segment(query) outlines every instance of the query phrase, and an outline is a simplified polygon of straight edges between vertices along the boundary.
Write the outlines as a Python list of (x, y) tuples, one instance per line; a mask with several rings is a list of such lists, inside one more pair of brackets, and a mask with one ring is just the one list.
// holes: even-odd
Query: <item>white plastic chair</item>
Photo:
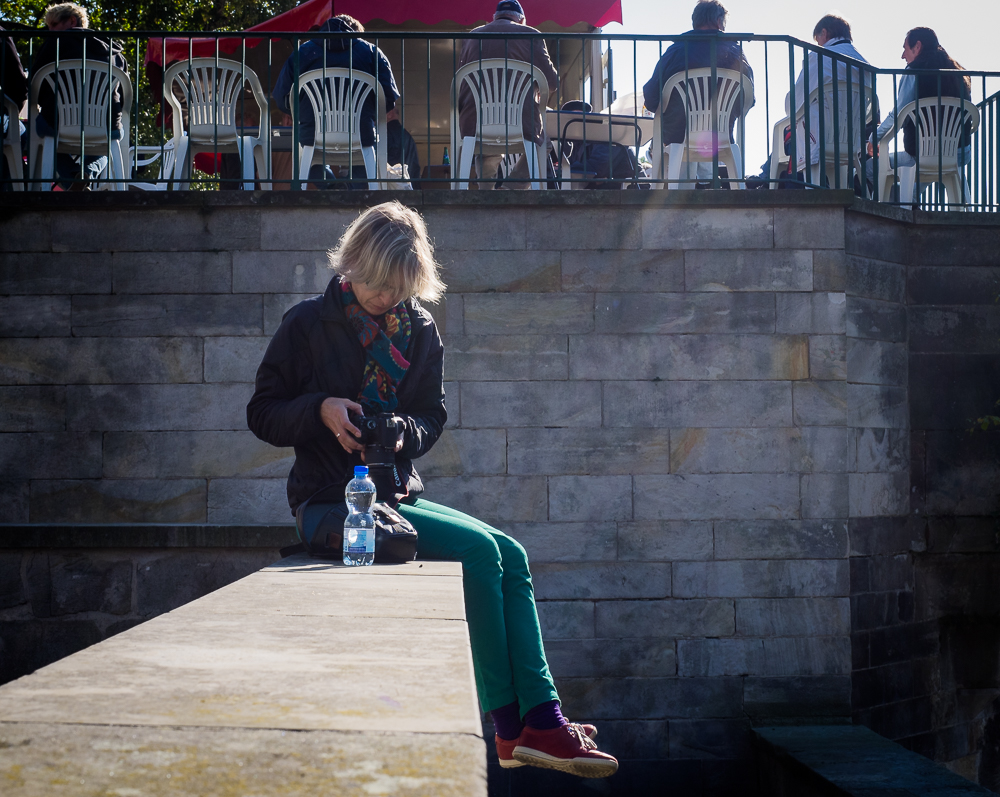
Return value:
[[(253, 70), (236, 61), (206, 57), (181, 61), (169, 67), (164, 76), (164, 96), (172, 108), (175, 155), (174, 168), (175, 187), (183, 180), (189, 180), (194, 154), (201, 152), (237, 152), (240, 156), (245, 190), (254, 190), (254, 164), (255, 160), (262, 188), (270, 189), (270, 175), (267, 168), (266, 148), (270, 139), (270, 117), (268, 103), (257, 76)], [(260, 128), (238, 124), (238, 118), (244, 107), (244, 84), (249, 84), (259, 110)], [(186, 131), (184, 123), (185, 111), (188, 119)], [(174, 91), (174, 83), (178, 83), (178, 92)]]
[[(453, 189), (468, 189), (474, 155), (480, 151), (484, 154), (509, 154), (513, 146), (522, 149), (527, 160), (533, 190), (538, 190), (546, 185), (547, 172), (543, 167), (547, 154), (531, 140), (523, 136), (522, 117), (525, 102), (533, 102), (536, 83), (543, 104), (548, 97), (549, 89), (546, 77), (537, 66), (522, 61), (500, 58), (487, 58), (467, 64), (458, 70), (452, 84), (451, 144), (453, 156), (451, 172)], [(463, 84), (468, 84), (475, 105), (477, 124), (476, 135), (460, 138), (458, 100)]]
[[(913, 201), (918, 167), (920, 184), (940, 182), (944, 185), (950, 205), (963, 212), (970, 196), (967, 181), (958, 160), (964, 126), (970, 122), (972, 134), (979, 130), (980, 112), (977, 106), (968, 100), (949, 97), (938, 98), (934, 97), (910, 102), (900, 110), (893, 126), (879, 142), (880, 153), (888, 153), (888, 144), (909, 118), (913, 121), (916, 129), (918, 164), (894, 170), (888, 167), (885, 155), (880, 159), (880, 175), (882, 182), (881, 201), (890, 201), (892, 185), (898, 177), (900, 188), (900, 202), (909, 203)], [(882, 163), (886, 163), (885, 171), (882, 175)]]
[[(850, 167), (861, 173), (860, 153), (865, 124), (871, 120), (872, 102), (870, 87), (865, 90), (865, 122), (861, 121), (861, 93), (855, 80), (849, 98), (845, 80), (838, 83), (837, 122), (834, 123), (833, 84), (825, 84), (822, 91), (824, 104), (823, 131), (824, 142), (819, 143), (818, 113), (810, 118), (810, 136), (817, 139), (815, 150), (818, 160), (825, 160), (825, 174), (831, 188), (836, 187), (838, 168), (841, 189), (853, 189), (853, 185), (848, 185)], [(810, 94), (809, 101), (799, 108), (796, 114), (796, 125), (792, 125), (788, 116), (774, 124), (772, 134), (772, 152), (770, 168), (771, 188), (777, 187), (775, 182), (783, 171), (787, 171), (791, 155), (784, 153), (784, 129), (791, 126), (793, 135), (812, 106), (820, 102), (820, 88)], [(820, 162), (809, 165), (809, 182), (821, 186)], [(802, 164), (812, 160), (813, 153), (796, 152), (796, 159)]]
[[(303, 100), (309, 103), (315, 123), (314, 144), (302, 146), (299, 171), (300, 189), (307, 189), (309, 172), (313, 163), (324, 160), (328, 163), (355, 165), (359, 154), (364, 165), (371, 190), (378, 190), (383, 187), (387, 169), (387, 140), (384, 91), (373, 75), (356, 69), (328, 67), (304, 73), (299, 79), (300, 105)], [(373, 94), (375, 99), (377, 140), (375, 146), (361, 147), (361, 121), (364, 104)], [(289, 97), (294, 126), (294, 97)]]
[[(71, 59), (42, 66), (32, 78), (30, 98), (37, 98), (44, 83), (48, 84), (55, 96), (57, 131), (56, 136), (39, 136), (36, 130), (34, 102), (29, 103), (29, 164), (35, 177), (43, 182), (33, 184), (34, 190), (50, 190), (55, 176), (56, 153), (96, 156), (110, 156), (111, 189), (126, 191), (121, 142), (129, 140), (129, 116), (133, 94), (131, 81), (123, 70), (106, 62), (91, 60)], [(122, 136), (120, 140), (109, 137), (111, 103), (114, 86), (120, 86), (122, 105)]]
[(158, 174), (153, 182), (132, 180), (128, 187), (139, 190), (152, 191), (167, 190), (175, 168), (175, 152), (174, 143), (172, 138), (161, 147), (157, 145), (144, 145), (129, 147), (129, 158), (130, 168), (139, 169), (147, 166), (155, 162), (162, 157)]
[[(730, 142), (730, 120), (737, 102), (742, 95), (743, 99), (738, 125), (742, 132), (746, 114), (753, 103), (754, 89), (750, 78), (736, 70), (716, 69), (717, 86), (714, 109), (711, 102), (712, 68), (695, 68), (672, 75), (663, 86), (659, 107), (655, 114), (652, 151), (653, 178), (661, 181), (663, 177), (663, 154), (668, 156), (667, 181), (675, 182), (679, 180), (682, 166), (700, 162), (712, 162), (715, 149), (713, 127), (717, 132), (719, 164), (726, 164), (730, 179), (741, 178), (743, 174), (742, 155), (738, 144)], [(681, 97), (687, 116), (687, 128), (685, 140), (679, 143), (662, 143), (662, 115), (674, 90)], [(662, 189), (668, 187), (665, 182), (654, 183), (654, 188)], [(740, 188), (745, 188), (745, 184), (741, 179), (737, 182)]]
[(11, 187), (13, 191), (23, 191), (23, 161), (20, 141), (19, 110), (13, 100), (3, 95), (4, 110), (8, 120), (8, 129), (3, 142), (3, 155), (7, 161), (12, 182)]

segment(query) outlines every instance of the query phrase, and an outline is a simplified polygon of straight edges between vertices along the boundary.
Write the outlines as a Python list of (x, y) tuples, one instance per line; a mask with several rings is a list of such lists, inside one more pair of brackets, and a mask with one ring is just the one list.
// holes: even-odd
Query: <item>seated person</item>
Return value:
[[(299, 48), (298, 57), (300, 74), (325, 67), (352, 68), (376, 77), (384, 92), (386, 112), (393, 110), (399, 96), (390, 65), (382, 51), (366, 40), (334, 37), (310, 40)], [(294, 84), (296, 58), (292, 54), (285, 63), (278, 77), (272, 95), (278, 107), (287, 114), (292, 112), (292, 99), (290, 95)], [(374, 96), (369, 96), (362, 107), (359, 146), (364, 147), (375, 146), (377, 139), (376, 123), (377, 115)], [(316, 125), (310, 102), (300, 92), (298, 125), (300, 145), (306, 146), (316, 144)], [(364, 33), (364, 26), (350, 15), (342, 14), (328, 20), (319, 28), (319, 32)], [(309, 174), (310, 180), (328, 180), (333, 178), (333, 171), (328, 166), (325, 175), (321, 162), (312, 166)], [(363, 167), (355, 166), (351, 173), (356, 180), (361, 175)]]
[[(625, 181), (630, 180), (638, 173), (638, 162), (632, 149), (623, 145), (605, 140), (579, 140), (567, 139), (562, 142), (562, 155), (569, 161), (572, 180), (589, 179), (586, 183), (573, 183), (573, 188), (602, 189), (621, 189)], [(582, 101), (571, 101), (563, 104), (560, 110), (588, 113), (592, 112), (592, 105)], [(581, 130), (582, 126), (571, 125), (568, 131)]]
[[(72, 35), (46, 38), (35, 57), (32, 67), (33, 75), (44, 65), (55, 62), (58, 54), (59, 61), (85, 58), (89, 61), (110, 62), (115, 66), (127, 71), (120, 43), (97, 36)], [(56, 157), (56, 171), (60, 179), (53, 186), (53, 190), (86, 190), (91, 182), (107, 167), (107, 156), (84, 156), (82, 162), (84, 178), (80, 181), (81, 169), (81, 157), (59, 152)], [(89, 26), (87, 10), (74, 3), (68, 2), (51, 6), (46, 9), (44, 18), (47, 29), (51, 31), (85, 31)], [(36, 132), (42, 136), (56, 136), (58, 124), (55, 93), (46, 82), (41, 88), (37, 99), (39, 113), (36, 119)], [(120, 87), (116, 87), (112, 97), (111, 109), (111, 139), (120, 139), (122, 135), (122, 99)]]
[(407, 168), (407, 174), (413, 189), (419, 189), (420, 165), (419, 156), (415, 142), (409, 132), (404, 129), (399, 119), (398, 107), (392, 109), (387, 115), (387, 161), (390, 166), (404, 164)]
[[(894, 109), (889, 112), (873, 137), (879, 142), (895, 124), (895, 112), (917, 99), (944, 97), (971, 99), (971, 84), (968, 76), (945, 72), (940, 74), (903, 75), (899, 81)], [(901, 58), (907, 62), (906, 70), (960, 70), (964, 69), (940, 44), (935, 32), (928, 28), (918, 27), (909, 31), (904, 40)], [(912, 120), (908, 119), (903, 126), (903, 151), (888, 153), (888, 168), (916, 166), (916, 131)], [(958, 165), (963, 166), (971, 162), (971, 122), (963, 134), (958, 153)], [(870, 159), (866, 164), (866, 171), (869, 181), (873, 181), (874, 161)], [(869, 156), (875, 154), (870, 141), (867, 147)], [(912, 202), (912, 198), (899, 198), (905, 202)], [(919, 192), (919, 186), (915, 185), (915, 191)]]
[[(796, 171), (803, 171), (808, 164), (819, 164), (821, 159), (819, 146), (820, 112), (818, 99), (811, 103), (809, 109), (809, 138), (806, 140), (803, 107), (819, 84), (819, 53), (810, 50), (807, 59), (809, 82), (806, 86), (805, 68), (800, 72), (795, 84), (795, 112), (798, 119), (795, 137)], [(813, 32), (814, 41), (821, 47), (862, 62), (868, 63), (853, 46), (850, 24), (843, 18), (833, 15), (826, 15), (817, 22)], [(834, 73), (837, 77), (838, 101), (839, 108), (846, 109), (850, 100), (847, 93), (848, 65), (842, 60), (836, 60), (836, 73), (832, 57), (824, 56), (822, 66), (824, 88), (823, 95), (825, 118), (832, 119)], [(866, 70), (863, 76), (865, 88), (865, 109), (858, 115), (862, 122), (854, 131), (853, 147), (855, 152), (861, 151), (862, 130), (872, 99), (871, 93), (872, 73)], [(850, 76), (852, 88), (857, 90), (862, 78), (859, 68), (852, 66)], [(786, 96), (785, 109), (791, 119), (791, 92)]]
[[(28, 95), (28, 82), (13, 39), (7, 36), (0, 36), (0, 93), (12, 101), (20, 109), (24, 104)], [(12, 119), (8, 117), (6, 105), (0, 105), (0, 138), (6, 140), (8, 128), (11, 124), (18, 125), (23, 149), (24, 141), (25, 127), (16, 116)], [(11, 186), (7, 182), (11, 177), (6, 157), (0, 156), (0, 190), (10, 190)], [(5, 30), (0, 26), (0, 34)]]
[[(700, 0), (692, 12), (692, 30), (682, 34), (682, 40), (671, 45), (659, 60), (650, 79), (643, 87), (644, 104), (647, 110), (655, 112), (659, 109), (663, 88), (673, 75), (692, 69), (711, 67), (712, 42), (709, 37), (725, 30), (728, 12), (718, 0)], [(688, 119), (685, 110), (683, 95), (675, 91), (670, 97), (661, 117), (662, 144), (679, 143), (685, 140)], [(741, 72), (753, 83), (753, 73), (739, 42), (719, 39), (715, 44), (717, 62), (715, 67)], [(734, 133), (736, 121), (743, 112), (742, 99), (738, 99), (733, 108), (730, 123), (730, 143), (735, 142)], [(711, 180), (713, 164), (709, 162), (696, 163), (698, 181)]]
[[(534, 65), (546, 76), (550, 96), (558, 90), (559, 77), (542, 38), (521, 37), (512, 39), (494, 38), (465, 40), (458, 61), (458, 67), (483, 59), (504, 57)], [(518, 0), (500, 0), (492, 22), (474, 29), (472, 33), (539, 33), (536, 29), (526, 25), (524, 12)], [(548, 98), (540, 98), (536, 89), (534, 98), (525, 102), (522, 118), (522, 133), (525, 140), (532, 141), (540, 148), (542, 166), (544, 170), (549, 143), (544, 131), (543, 110)], [(477, 136), (477, 119), (475, 101), (472, 91), (466, 82), (462, 84), (458, 97), (460, 134), (463, 138)], [(504, 153), (484, 153), (480, 155), (477, 150), (474, 163), (476, 175), (485, 178), (488, 187), (493, 187)], [(531, 170), (524, 157), (519, 157), (505, 183), (506, 187), (528, 188)], [(519, 150), (521, 141), (511, 141), (511, 151)], [(537, 178), (544, 181), (547, 175), (543, 174)]]

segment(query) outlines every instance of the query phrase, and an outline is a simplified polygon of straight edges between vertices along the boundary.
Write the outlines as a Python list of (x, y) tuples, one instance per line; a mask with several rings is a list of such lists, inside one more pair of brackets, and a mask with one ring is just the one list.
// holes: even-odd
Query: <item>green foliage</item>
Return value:
[[(988, 431), (992, 429), (1000, 428), (1000, 416), (987, 414), (973, 420), (973, 427), (968, 431), (973, 432), (977, 430)], [(1000, 400), (998, 400), (995, 405), (1000, 407)]]

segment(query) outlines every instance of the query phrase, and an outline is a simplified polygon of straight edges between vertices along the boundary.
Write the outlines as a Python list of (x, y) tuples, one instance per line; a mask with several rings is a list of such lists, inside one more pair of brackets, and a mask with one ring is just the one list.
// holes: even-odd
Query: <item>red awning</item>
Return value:
[[(247, 30), (247, 32), (306, 32), (322, 23), (335, 14), (349, 14), (365, 24), (377, 18), (395, 25), (415, 21), (430, 25), (452, 22), (463, 28), (470, 28), (491, 20), (496, 6), (491, 0), (374, 0), (307, 0), (294, 8)], [(550, 22), (566, 29), (584, 21), (597, 29), (612, 22), (622, 22), (621, 0), (521, 0), (528, 24), (533, 26)], [(209, 57), (215, 54), (216, 42), (215, 38), (197, 38), (190, 41), (186, 38), (166, 38), (167, 63), (187, 58), (190, 52), (194, 57)], [(147, 44), (146, 63), (154, 62), (162, 65), (162, 39), (151, 38)], [(219, 54), (235, 54), (241, 49), (242, 40), (236, 37), (219, 39)], [(246, 46), (251, 49), (265, 39), (246, 39)]]

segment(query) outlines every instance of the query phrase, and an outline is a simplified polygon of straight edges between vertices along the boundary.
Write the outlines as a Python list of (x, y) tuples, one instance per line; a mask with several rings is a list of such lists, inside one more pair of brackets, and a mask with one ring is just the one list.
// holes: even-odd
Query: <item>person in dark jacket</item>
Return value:
[[(101, 35), (87, 35), (89, 21), (86, 9), (74, 3), (61, 3), (47, 8), (44, 19), (48, 31), (66, 31), (69, 35), (46, 38), (35, 57), (32, 67), (32, 76), (42, 67), (52, 62), (85, 58), (89, 61), (109, 62), (127, 72), (127, 67), (120, 42), (110, 40)], [(56, 190), (82, 190), (107, 167), (107, 156), (83, 156), (84, 181), (80, 181), (80, 158), (66, 153), (58, 153), (56, 157), (56, 172), (61, 179), (52, 187)], [(58, 128), (55, 92), (44, 82), (36, 99), (40, 111), (36, 118), (36, 132), (42, 136), (55, 136)], [(122, 112), (123, 102), (120, 87), (116, 86), (112, 96), (110, 115), (111, 138), (120, 139), (122, 135)]]
[(482, 709), (493, 714), (500, 766), (538, 765), (588, 777), (604, 777), (617, 771), (617, 760), (596, 750), (594, 727), (568, 723), (563, 717), (543, 649), (526, 553), (513, 538), (473, 517), (422, 498), (423, 485), (412, 463), (434, 445), (447, 422), (443, 381), (443, 346), (434, 321), (418, 300), (436, 301), (444, 291), (424, 221), (415, 210), (392, 201), (365, 210), (348, 228), (330, 258), (335, 274), (323, 295), (303, 301), (287, 312), (265, 353), (257, 373), (255, 391), (247, 407), (248, 427), (261, 439), (276, 446), (294, 446), (295, 459), (288, 481), (288, 497), (292, 510), (319, 491), (340, 497), (364, 450), (349, 414), (393, 413), (402, 423), (396, 447), (396, 466), (405, 487), (402, 495), (378, 497), (400, 499), (396, 509), (418, 530), (418, 557), (461, 561), (468, 623), (477, 688)]
[[(392, 110), (400, 96), (388, 61), (382, 51), (370, 42), (360, 38), (330, 37), (311, 40), (298, 49), (298, 75), (326, 67), (349, 68), (375, 76), (384, 93), (386, 112)], [(296, 75), (296, 54), (293, 53), (284, 64), (272, 93), (277, 106), (286, 113), (292, 113), (292, 92)], [(360, 147), (374, 146), (377, 140), (375, 96), (369, 96), (361, 108)], [(311, 106), (304, 94), (300, 93), (297, 121), (301, 145), (313, 145), (316, 138), (316, 125)], [(344, 14), (330, 18), (319, 28), (319, 32), (340, 33), (364, 33), (364, 26), (351, 16)], [(315, 164), (310, 171), (310, 179), (324, 179), (323, 165)], [(358, 165), (352, 172), (352, 176), (364, 178), (364, 168)], [(327, 167), (326, 180), (333, 178), (332, 170)]]
[[(12, 101), (20, 109), (27, 99), (28, 93), (28, 81), (12, 37), (0, 35), (0, 93)], [(6, 138), (9, 125), (14, 124), (19, 126), (22, 149), (24, 149), (24, 141), (25, 127), (15, 115), (12, 120), (7, 114), (5, 105), (0, 105), (0, 138)], [(0, 191), (12, 189), (7, 181), (12, 178), (6, 157), (0, 156)], [(4, 33), (4, 28), (0, 27), (0, 34)]]
[(421, 174), (419, 156), (416, 144), (409, 132), (402, 125), (399, 118), (398, 109), (394, 108), (386, 116), (387, 144), (387, 163), (391, 166), (402, 164), (406, 166), (409, 179), (413, 189), (420, 189), (419, 179)]
[[(654, 114), (660, 107), (662, 91), (671, 76), (691, 69), (711, 67), (713, 44), (715, 49), (717, 68), (737, 71), (745, 74), (752, 85), (753, 73), (739, 42), (724, 39), (712, 40), (719, 33), (725, 31), (728, 12), (718, 0), (700, 0), (692, 13), (692, 30), (682, 34), (682, 39), (671, 45), (659, 60), (650, 79), (643, 87), (644, 106)], [(662, 113), (662, 144), (683, 142), (686, 134), (687, 121), (682, 94), (674, 91)], [(735, 101), (730, 120), (730, 142), (735, 142), (734, 132), (736, 121), (743, 113), (742, 98)], [(709, 163), (697, 163), (698, 179), (711, 179), (713, 165)]]

